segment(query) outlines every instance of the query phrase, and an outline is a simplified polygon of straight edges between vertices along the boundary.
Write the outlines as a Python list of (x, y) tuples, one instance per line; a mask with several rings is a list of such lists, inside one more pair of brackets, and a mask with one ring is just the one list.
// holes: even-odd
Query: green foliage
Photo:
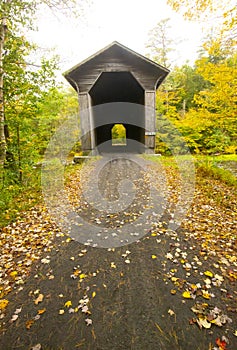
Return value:
[[(40, 170), (37, 165), (41, 160), (48, 143), (51, 137), (59, 125), (69, 117), (77, 113), (78, 104), (75, 92), (61, 89), (56, 82), (55, 76), (58, 69), (58, 57), (42, 57), (37, 50), (36, 46), (30, 43), (24, 35), (29, 29), (35, 29), (34, 22), (38, 8), (44, 6), (48, 10), (63, 14), (78, 15), (77, 10), (82, 2), (71, 0), (67, 1), (63, 0), (1, 0), (0, 5), (0, 86), (0, 123), (1, 128), (0, 137), (1, 172), (0, 177), (1, 198), (0, 205), (1, 213), (0, 220), (4, 223), (12, 219), (21, 211), (40, 200)], [(33, 62), (31, 57), (37, 57), (37, 63)]]
[(23, 212), (41, 201), (41, 189), (40, 172), (40, 168), (33, 168), (32, 166), (28, 166), (27, 171), (25, 167), (25, 175), (23, 181), (21, 182), (18, 181), (18, 174), (14, 173), (11, 169), (5, 169), (4, 175), (5, 177), (4, 184), (1, 184), (0, 214), (0, 227), (5, 225), (12, 221), (18, 216), (22, 215), (22, 211)]
[[(228, 163), (232, 161), (235, 165), (235, 169), (237, 173), (237, 155), (233, 155), (229, 156), (227, 155), (223, 155), (225, 156), (198, 156), (196, 159), (196, 165), (199, 172), (203, 177), (211, 177), (215, 179), (219, 180), (225, 183), (230, 186), (237, 188), (237, 178), (229, 169)], [(220, 164), (222, 164), (222, 167), (220, 167)]]
[[(23, 211), (41, 200), (41, 181), (40, 177), (41, 171), (41, 163), (44, 152), (52, 135), (61, 124), (71, 115), (75, 114), (78, 108), (77, 103), (77, 95), (71, 90), (64, 90), (52, 87), (50, 90), (44, 92), (35, 104), (28, 116), (8, 115), (9, 124), (9, 128), (11, 136), (8, 142), (8, 151), (13, 157), (12, 163), (9, 159), (4, 170), (4, 178), (1, 184), (0, 217), (0, 223), (5, 224), (13, 219)], [(20, 127), (20, 139), (18, 144), (16, 129), (16, 122), (14, 118), (19, 118), (18, 124)], [(20, 152), (20, 160), (19, 157), (19, 150)]]
[(124, 124), (115, 124), (112, 129), (111, 131), (112, 133), (112, 144), (124, 144), (122, 145), (126, 144), (126, 128), (122, 125)]
[[(185, 139), (192, 153), (200, 153), (208, 154), (236, 152), (237, 138), (237, 57), (234, 46), (226, 46), (226, 42), (220, 38), (212, 39), (204, 43), (202, 54), (196, 62), (195, 67), (189, 67), (187, 64), (180, 68), (175, 68), (163, 86), (157, 93), (157, 121), (160, 122), (158, 116), (162, 114), (179, 130)], [(156, 151), (163, 154), (169, 153), (165, 144), (160, 142), (159, 132), (157, 136), (158, 140)], [(173, 137), (167, 130), (167, 135), (169, 135), (171, 141)]]
[(164, 166), (169, 167), (178, 168), (178, 163), (186, 160), (192, 158), (195, 164), (196, 170), (201, 177), (205, 179), (206, 178), (213, 178), (222, 182), (232, 187), (237, 188), (237, 177), (230, 171), (229, 166), (230, 162), (234, 164), (235, 170), (237, 174), (237, 155), (224, 155), (218, 156), (196, 155), (195, 156), (189, 155), (165, 156), (159, 157), (152, 155), (143, 155), (144, 158), (155, 162), (162, 163)]

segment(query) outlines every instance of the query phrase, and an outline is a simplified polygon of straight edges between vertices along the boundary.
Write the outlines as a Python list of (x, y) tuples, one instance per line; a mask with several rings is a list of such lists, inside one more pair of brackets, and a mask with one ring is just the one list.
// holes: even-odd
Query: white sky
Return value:
[(160, 20), (171, 17), (170, 24), (172, 28), (171, 33), (172, 39), (182, 41), (173, 47), (178, 51), (173, 54), (173, 60), (175, 64), (180, 65), (188, 61), (192, 64), (197, 57), (197, 51), (200, 46), (202, 37), (202, 31), (200, 25), (184, 21), (183, 17), (175, 13), (166, 4), (166, 0), (147, 0), (143, 1), (135, 0), (94, 0), (92, 5), (86, 5), (84, 9), (84, 15), (77, 19), (57, 17), (47, 11), (42, 12), (39, 16), (38, 26), (39, 30), (37, 33), (31, 33), (31, 37), (41, 48), (54, 48), (61, 58), (61, 64), (60, 68), (62, 72), (68, 69), (115, 40), (139, 53), (146, 54), (145, 44), (147, 40), (148, 31), (154, 27)]

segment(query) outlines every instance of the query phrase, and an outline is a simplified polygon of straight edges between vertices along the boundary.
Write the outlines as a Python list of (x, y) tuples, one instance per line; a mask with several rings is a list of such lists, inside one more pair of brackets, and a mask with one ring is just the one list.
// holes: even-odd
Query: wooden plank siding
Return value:
[(114, 44), (106, 50), (87, 61), (65, 73), (65, 78), (69, 80), (69, 82), (74, 81), (78, 86), (80, 92), (89, 92), (89, 91), (99, 76), (103, 72), (113, 72), (117, 71), (119, 72), (126, 71), (131, 72), (143, 88), (145, 90), (156, 90), (156, 84), (158, 80), (160, 85), (169, 71), (163, 67), (159, 66), (154, 63), (152, 65), (144, 56), (144, 59), (136, 55), (125, 49), (122, 45)]
[[(169, 70), (152, 61), (117, 42), (113, 42), (105, 48), (101, 50), (63, 74), (79, 95), (82, 138), (82, 149), (96, 151), (99, 146), (109, 138), (111, 133), (109, 128), (113, 126), (117, 121), (113, 114), (106, 122), (104, 126), (96, 127), (98, 117), (89, 107), (110, 102), (127, 102), (144, 105), (146, 113), (141, 117), (140, 124), (136, 126), (129, 123), (129, 118), (125, 123), (130, 140), (134, 140), (145, 146), (145, 152), (149, 153), (153, 153), (155, 148), (155, 106), (156, 90), (168, 74)], [(105, 126), (110, 123), (111, 125)]]

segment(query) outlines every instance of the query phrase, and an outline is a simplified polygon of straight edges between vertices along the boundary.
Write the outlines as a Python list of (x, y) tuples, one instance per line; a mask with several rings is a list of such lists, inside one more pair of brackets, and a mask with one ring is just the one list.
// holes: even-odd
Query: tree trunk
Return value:
[(4, 45), (5, 41), (7, 27), (6, 24), (6, 20), (4, 17), (1, 21), (0, 26), (0, 169), (2, 169), (4, 165), (6, 157), (6, 141), (4, 129), (5, 120), (4, 107), (4, 95), (3, 91), (4, 79), (3, 58)]
[(19, 181), (22, 182), (22, 173), (21, 160), (21, 156), (20, 141), (20, 129), (18, 124), (17, 127), (17, 146), (18, 150), (17, 148), (18, 156), (18, 165), (19, 177)]

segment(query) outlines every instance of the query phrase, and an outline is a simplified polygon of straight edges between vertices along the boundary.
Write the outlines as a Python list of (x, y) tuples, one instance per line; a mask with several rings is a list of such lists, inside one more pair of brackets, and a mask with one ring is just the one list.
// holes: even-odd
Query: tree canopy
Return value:
[[(160, 115), (164, 115), (173, 121), (187, 141), (192, 152), (213, 153), (232, 153), (237, 151), (237, 135), (236, 131), (237, 119), (237, 102), (236, 98), (237, 94), (237, 39), (236, 7), (233, 6), (233, 2), (220, 2), (220, 6), (213, 0), (190, 1), (182, 0), (179, 1), (173, 0), (166, 1), (177, 11), (182, 13), (184, 17), (190, 20), (202, 20), (204, 24), (208, 22), (211, 16), (218, 16), (218, 25), (214, 28), (208, 24), (206, 28), (207, 34), (203, 40), (203, 44), (193, 67), (187, 64), (181, 67), (175, 67), (170, 74), (162, 88), (157, 92), (157, 102), (158, 122), (162, 119)], [(164, 128), (163, 135), (157, 135), (157, 151), (168, 152), (161, 140), (170, 131)]]

